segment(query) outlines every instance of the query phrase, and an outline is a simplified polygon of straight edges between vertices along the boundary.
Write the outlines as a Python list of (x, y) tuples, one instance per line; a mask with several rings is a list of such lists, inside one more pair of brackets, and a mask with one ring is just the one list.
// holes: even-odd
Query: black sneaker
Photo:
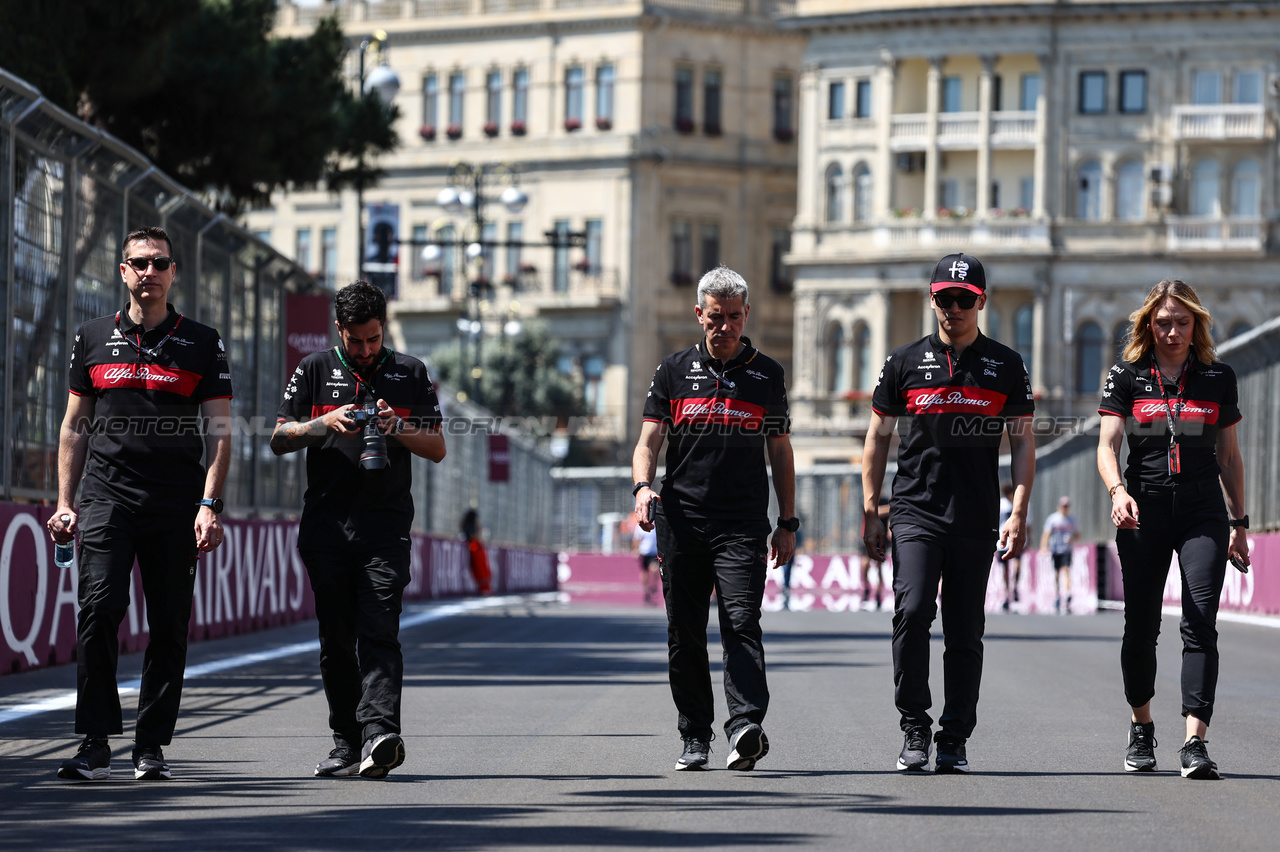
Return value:
[(925, 771), (928, 765), (931, 745), (931, 733), (929, 728), (921, 726), (906, 730), (904, 738), (904, 744), (897, 761), (897, 771)]
[(64, 780), (106, 780), (110, 775), (110, 766), (111, 752), (107, 738), (86, 737), (79, 746), (75, 756), (62, 762), (57, 772), (57, 777)]
[(402, 764), (405, 759), (405, 749), (403, 741), (399, 734), (387, 733), (375, 737), (364, 743), (362, 751), (362, 759), (358, 770), (361, 777), (376, 779), (384, 778), (389, 772)]
[(1192, 736), (1180, 750), (1181, 766), (1181, 777), (1202, 780), (1217, 780), (1221, 777), (1216, 763), (1210, 759), (1207, 753), (1207, 744), (1199, 736)]
[(697, 770), (705, 770), (709, 759), (710, 745), (710, 739), (694, 736), (683, 737), (684, 749), (675, 766), (676, 771)]
[(161, 747), (157, 746), (138, 746), (132, 750), (132, 759), (135, 769), (135, 780), (167, 780), (173, 777), (169, 766), (165, 761)]
[(731, 751), (727, 760), (727, 768), (731, 770), (744, 771), (753, 770), (758, 760), (762, 759), (769, 752), (769, 741), (759, 724), (750, 723), (730, 736)]
[(940, 735), (936, 740), (937, 748), (935, 763), (935, 772), (939, 774), (953, 774), (968, 773), (970, 769), (966, 754), (965, 741), (953, 737)]
[(344, 777), (357, 775), (360, 771), (361, 760), (352, 749), (345, 747), (336, 747), (330, 753), (328, 758), (318, 763), (314, 771), (314, 777)]
[(1131, 721), (1129, 732), (1128, 748), (1125, 762), (1125, 770), (1129, 772), (1154, 772), (1157, 768), (1157, 762), (1154, 753), (1154, 749), (1158, 744), (1154, 735), (1154, 723), (1140, 723)]

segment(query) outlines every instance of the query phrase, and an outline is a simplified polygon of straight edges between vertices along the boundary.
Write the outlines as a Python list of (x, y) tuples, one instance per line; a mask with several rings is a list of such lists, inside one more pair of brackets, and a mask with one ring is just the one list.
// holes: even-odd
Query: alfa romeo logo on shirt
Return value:
[(178, 377), (160, 372), (152, 372), (146, 364), (136, 367), (121, 367), (109, 369), (102, 374), (105, 381), (113, 385), (124, 380), (138, 379), (170, 383), (175, 383), (179, 381)]

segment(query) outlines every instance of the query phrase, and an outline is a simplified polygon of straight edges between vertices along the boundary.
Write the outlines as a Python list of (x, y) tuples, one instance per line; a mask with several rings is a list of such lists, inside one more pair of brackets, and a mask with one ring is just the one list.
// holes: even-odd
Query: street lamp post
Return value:
[[(486, 195), (486, 186), (498, 182), (507, 184), (498, 195), (498, 199), (510, 214), (519, 214), (530, 200), (519, 185), (517, 172), (504, 164), (481, 164), (459, 163), (454, 166), (447, 186), (437, 195), (437, 202), (450, 216), (459, 217), (469, 215), (474, 238), (462, 240), (427, 238), (420, 259), (429, 265), (440, 261), (446, 248), (463, 247), (466, 259), (478, 268), (483, 266), (488, 252), (497, 247), (514, 248), (548, 247), (555, 248), (586, 247), (586, 233), (545, 232), (546, 242), (484, 239), (484, 228), (487, 220), (483, 212), (491, 198)], [(464, 342), (468, 337), (473, 343), (471, 394), (479, 402), (483, 374), (481, 365), (482, 297), (491, 284), (475, 275), (467, 283), (467, 314), (456, 321)], [(513, 336), (519, 334), (523, 328), (513, 314), (502, 327), (504, 335)], [(416, 241), (399, 240), (403, 243), (420, 244)]]
[[(359, 94), (362, 99), (367, 91), (372, 90), (383, 104), (391, 105), (400, 88), (400, 80), (382, 53), (382, 48), (387, 39), (386, 31), (379, 30), (362, 40), (358, 49), (359, 67)], [(355, 185), (357, 212), (357, 278), (364, 278), (365, 254), (364, 207), (363, 199), (364, 172), (363, 149), (357, 153), (357, 165)], [(366, 77), (366, 56), (372, 52), (378, 61)]]

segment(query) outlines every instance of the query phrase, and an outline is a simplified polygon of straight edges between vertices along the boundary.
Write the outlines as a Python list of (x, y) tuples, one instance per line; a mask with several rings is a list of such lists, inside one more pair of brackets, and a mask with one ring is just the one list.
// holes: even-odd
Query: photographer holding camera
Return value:
[(382, 346), (387, 304), (380, 288), (360, 279), (336, 293), (335, 308), (340, 345), (305, 357), (289, 380), (270, 444), (277, 456), (307, 448), (307, 485), (297, 544), (314, 592), (321, 648), (320, 667), (336, 746), (313, 772), (320, 777), (357, 775), (380, 779), (405, 760), (400, 714), (403, 661), (398, 634), (403, 589), (409, 581), (412, 512), (410, 453), (438, 463), (446, 455), (439, 405), (424, 363)]

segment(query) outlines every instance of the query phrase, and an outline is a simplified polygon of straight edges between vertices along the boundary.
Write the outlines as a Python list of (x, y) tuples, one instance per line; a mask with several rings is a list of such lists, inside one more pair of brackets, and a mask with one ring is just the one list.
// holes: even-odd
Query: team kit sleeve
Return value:
[(899, 417), (907, 414), (907, 408), (899, 386), (896, 358), (900, 360), (898, 353), (893, 353), (887, 358), (882, 367), (872, 398), (872, 409), (882, 416)]
[(70, 392), (80, 396), (86, 396), (95, 395), (95, 389), (92, 383), (85, 357), (85, 329), (82, 325), (77, 331), (71, 349), (71, 358), (68, 371), (68, 385)]
[(202, 377), (193, 395), (193, 399), (199, 403), (214, 399), (232, 398), (233, 394), (230, 367), (224, 343), (217, 332), (213, 331), (209, 346), (210, 352)]
[(766, 407), (766, 418), (763, 430), (763, 435), (777, 437), (790, 435), (789, 406), (785, 382), (785, 374), (779, 369), (771, 393), (769, 403)]
[(1033, 416), (1035, 407), (1034, 394), (1030, 380), (1029, 372), (1021, 356), (1013, 350), (1009, 350), (1011, 363), (1009, 373), (1012, 377), (1012, 384), (1006, 397), (1005, 404), (1000, 415), (1009, 419)]
[(656, 370), (650, 386), (643, 410), (642, 419), (646, 421), (663, 422), (669, 423), (672, 421), (670, 396), (666, 380), (669, 365), (665, 362), (660, 363)]
[(419, 364), (415, 372), (415, 396), (409, 419), (410, 425), (435, 431), (441, 430), (442, 425), (442, 414), (437, 394), (428, 371), (424, 364)]
[(299, 364), (289, 379), (284, 392), (282, 401), (277, 413), (277, 422), (296, 421), (305, 422), (311, 419), (312, 395), (306, 369), (306, 358), (304, 362)]
[(1242, 419), (1242, 413), (1239, 407), (1239, 400), (1237, 379), (1233, 369), (1223, 363), (1224, 380), (1227, 384), (1219, 410), (1218, 428), (1225, 428), (1233, 425)]
[(1123, 363), (1117, 363), (1109, 370), (1102, 392), (1098, 412), (1102, 415), (1113, 415), (1123, 417), (1128, 417), (1132, 411), (1133, 393), (1133, 388), (1129, 372)]

